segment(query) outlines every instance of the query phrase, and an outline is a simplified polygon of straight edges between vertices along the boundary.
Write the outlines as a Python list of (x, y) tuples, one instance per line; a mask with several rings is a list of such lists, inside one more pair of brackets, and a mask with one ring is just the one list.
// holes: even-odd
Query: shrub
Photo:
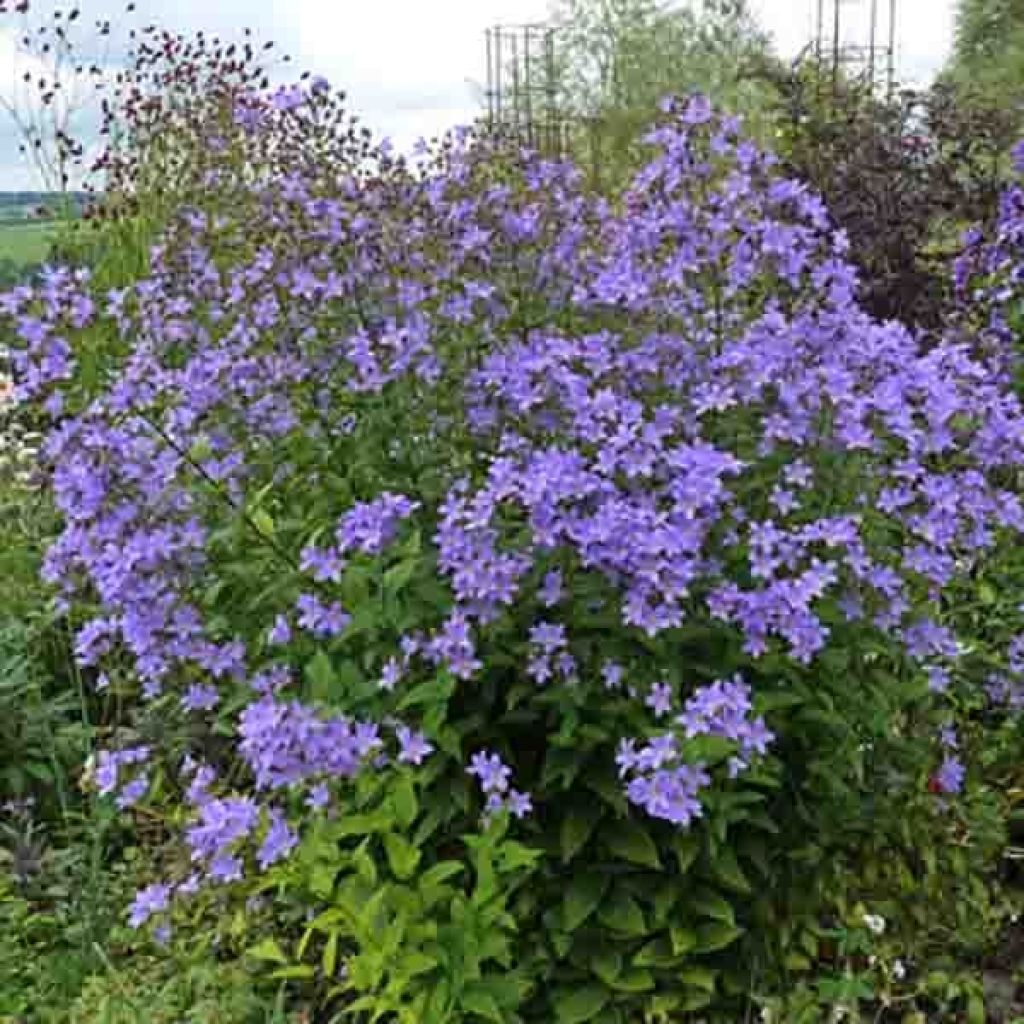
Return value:
[[(863, 887), (905, 900), (912, 868), (935, 893), (978, 872), (945, 843), (951, 831), (966, 830), (984, 864), (1004, 840), (963, 750), (948, 749), (954, 697), (982, 693), (943, 602), (1024, 525), (1012, 478), (1021, 460), (1023, 410), (987, 364), (951, 342), (924, 353), (904, 327), (875, 321), (855, 304), (856, 276), (822, 202), (698, 98), (666, 104), (647, 165), (614, 203), (585, 192), (577, 170), (466, 135), (450, 138), (417, 170), (344, 128), (338, 99), (319, 79), (269, 94), (251, 86), (198, 93), (181, 130), (210, 161), (186, 206), (172, 208), (144, 278), (123, 289), (96, 288), (87, 271), (60, 269), (0, 300), (19, 347), (12, 355), (19, 391), (54, 419), (46, 450), (64, 528), (44, 567), (76, 629), (76, 657), (91, 683), (131, 712), (93, 767), (92, 785), (149, 830), (153, 875), (130, 907), (131, 922), (172, 943), (171, 922), (197, 936), (212, 921), (226, 956), (239, 950), (341, 1018), (386, 1013), (401, 1021), (654, 1021), (701, 1007), (733, 1021), (755, 993), (776, 993), (818, 958), (834, 922), (854, 914)], [(985, 656), (1020, 669), (995, 643)]]
[(970, 94), (939, 83), (926, 91), (902, 90), (890, 98), (880, 97), (860, 82), (833, 81), (831, 73), (809, 63), (786, 75), (772, 75), (779, 93), (777, 146), (787, 172), (803, 181), (822, 196), (836, 225), (848, 233), (851, 259), (861, 273), (860, 302), (873, 316), (940, 332), (950, 300), (948, 268), (962, 230), (971, 224), (992, 222), (1007, 172), (1007, 152), (1015, 138), (1014, 115), (986, 106)]

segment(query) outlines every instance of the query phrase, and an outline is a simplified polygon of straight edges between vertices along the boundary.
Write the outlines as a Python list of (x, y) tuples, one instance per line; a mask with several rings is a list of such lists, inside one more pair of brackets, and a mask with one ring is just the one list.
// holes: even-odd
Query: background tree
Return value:
[(969, 95), (975, 104), (1017, 110), (1019, 123), (1024, 124), (1024, 0), (958, 0), (953, 53), (942, 77)]
[(689, 3), (666, 3), (655, 0), (554, 0), (552, 18), (559, 27), (560, 85), (563, 106), (583, 127), (577, 141), (583, 160), (601, 183), (609, 184), (633, 166), (641, 150), (637, 140), (652, 119), (662, 96), (698, 91), (709, 95), (717, 107), (744, 115), (752, 134), (764, 136), (768, 129), (765, 112), (771, 89), (766, 80), (753, 74), (754, 68), (772, 61), (769, 39), (749, 10), (747, 0), (695, 0)]

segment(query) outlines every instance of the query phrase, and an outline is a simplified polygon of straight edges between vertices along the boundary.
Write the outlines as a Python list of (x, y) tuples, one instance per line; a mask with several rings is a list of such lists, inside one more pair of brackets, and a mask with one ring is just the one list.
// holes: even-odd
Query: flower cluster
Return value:
[(747, 768), (754, 757), (764, 755), (774, 737), (762, 717), (753, 715), (750, 688), (740, 678), (727, 681), (718, 681), (696, 689), (675, 720), (677, 731), (661, 733), (639, 748), (635, 739), (624, 739), (616, 757), (620, 776), (627, 780), (626, 793), (631, 802), (645, 809), (649, 815), (685, 826), (702, 813), (699, 792), (713, 781), (704, 763), (687, 758), (686, 742), (703, 737), (717, 737), (735, 744), (735, 751), (729, 761), (729, 774), (734, 777)]
[[(625, 670), (601, 643), (609, 631), (638, 650), (696, 626), (721, 631), (740, 658), (774, 655), (810, 665), (849, 622), (937, 681), (957, 656), (956, 636), (938, 621), (944, 592), (1002, 538), (1024, 532), (1024, 507), (1008, 480), (1024, 463), (1024, 407), (985, 360), (953, 341), (927, 351), (899, 324), (874, 322), (856, 305), (856, 275), (820, 201), (699, 99), (668, 103), (648, 141), (653, 157), (616, 204), (588, 193), (576, 168), (459, 134), (420, 172), (362, 145), (331, 135), (330, 167), (288, 158), (290, 133), (328, 101), (318, 86), (267, 94), (252, 88), (210, 97), (219, 141), (206, 155), (210, 180), (170, 217), (142, 280), (101, 295), (84, 272), (57, 270), (0, 298), (0, 323), (11, 331), (18, 396), (42, 403), (55, 420), (45, 450), (64, 527), (44, 566), (64, 606), (93, 609), (75, 641), (82, 665), (131, 667), (142, 705), (171, 691), (188, 715), (221, 714), (250, 774), (241, 795), (205, 772), (192, 778), (194, 822), (185, 839), (203, 876), (225, 882), (245, 873), (241, 847), (259, 841), (254, 860), (266, 866), (291, 849), (298, 823), (282, 816), (288, 792), (319, 808), (340, 779), (423, 761), (437, 739), (402, 699), (424, 677), (451, 681), (460, 696), (505, 677), (490, 671), (499, 645), (516, 644), (535, 690), (573, 687), (573, 700), (611, 691), (665, 716), (682, 703), (670, 733), (624, 741), (617, 758), (629, 801), (683, 827), (700, 816), (712, 769), (688, 753), (704, 737), (732, 743), (732, 776), (766, 753), (773, 737), (741, 678), (684, 691), (653, 670), (654, 690), (621, 689)], [(381, 679), (340, 710), (301, 700), (290, 672), (315, 654), (330, 675), (335, 654), (358, 676), (369, 663)], [(510, 766), (484, 750), (469, 762), (492, 811), (527, 815), (531, 797), (509, 787)], [(399, 601), (404, 571), (379, 573), (403, 527), (422, 546), (431, 599)], [(72, 340), (91, 331), (113, 340), (101, 373), (79, 374)], [(100, 763), (105, 787), (121, 786), (124, 751)], [(367, 631), (395, 649), (355, 658)], [(138, 775), (121, 794), (137, 800), (146, 787)], [(230, 162), (242, 152), (252, 174)], [(955, 764), (941, 778), (956, 789)]]
[(134, 766), (146, 765), (152, 751), (147, 746), (135, 746), (116, 750), (102, 750), (98, 753), (93, 771), (93, 778), (99, 793), (103, 795), (116, 794), (117, 805), (122, 808), (127, 808), (138, 802), (147, 792), (149, 785), (149, 776), (145, 769), (139, 770), (126, 779), (129, 774), (124, 769)]
[(486, 798), (484, 812), (486, 818), (507, 811), (517, 818), (523, 818), (532, 811), (532, 801), (530, 795), (510, 787), (511, 769), (502, 760), (499, 755), (485, 751), (479, 751), (470, 758), (468, 773), (477, 778), (481, 788)]

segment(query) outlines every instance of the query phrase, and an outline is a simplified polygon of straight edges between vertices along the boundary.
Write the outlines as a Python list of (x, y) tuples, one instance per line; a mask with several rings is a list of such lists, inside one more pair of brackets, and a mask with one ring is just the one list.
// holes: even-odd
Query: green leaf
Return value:
[(407, 978), (415, 977), (433, 970), (440, 965), (437, 957), (420, 952), (414, 951), (403, 955), (399, 963), (399, 972)]
[(413, 823), (418, 812), (418, 802), (413, 784), (408, 776), (402, 776), (397, 783), (392, 794), (392, 802), (396, 820), (401, 827), (408, 828)]
[(398, 710), (405, 710), (410, 707), (445, 702), (455, 691), (455, 680), (449, 673), (442, 673), (435, 678), (421, 683), (409, 690), (398, 706)]
[(310, 686), (310, 695), (312, 699), (325, 702), (330, 699), (334, 674), (330, 658), (325, 651), (321, 650), (305, 665), (305, 674)]
[(312, 966), (302, 965), (295, 965), (274, 970), (269, 977), (273, 980), (303, 980), (313, 978), (316, 972)]
[(423, 872), (418, 884), (421, 890), (437, 886), (465, 870), (465, 864), (453, 861), (442, 861)]
[(258, 960), (283, 964), (287, 964), (289, 959), (275, 939), (269, 937), (264, 939), (254, 946), (246, 950), (246, 955)]
[(560, 831), (560, 847), (563, 864), (568, 863), (585, 844), (592, 834), (602, 815), (601, 806), (591, 804), (573, 806), (562, 821)]
[(686, 953), (692, 950), (697, 944), (697, 936), (695, 931), (681, 926), (673, 926), (670, 930), (670, 940), (673, 953), (678, 956)]
[(677, 959), (678, 955), (674, 953), (669, 938), (662, 937), (648, 942), (639, 950), (633, 958), (633, 965), (637, 967), (656, 967), (671, 966)]
[(967, 1003), (967, 1024), (985, 1024), (986, 1019), (986, 1014), (983, 997), (976, 992), (968, 996)]
[(421, 858), (421, 852), (406, 839), (399, 835), (388, 832), (383, 838), (386, 853), (391, 870), (398, 880), (408, 880), (415, 871)]
[(636, 936), (646, 934), (646, 925), (642, 910), (637, 902), (624, 890), (616, 888), (609, 899), (602, 903), (598, 911), (598, 919), (610, 929), (627, 935)]
[(557, 991), (554, 997), (554, 1006), (558, 1024), (582, 1024), (595, 1018), (607, 1004), (609, 997), (608, 990), (603, 986), (592, 984)]
[(602, 952), (591, 957), (590, 966), (593, 973), (602, 981), (609, 985), (622, 971), (622, 956), (618, 952), (611, 950)]
[(655, 979), (649, 970), (635, 968), (627, 971), (614, 980), (609, 986), (617, 991), (634, 992), (649, 991), (655, 987)]
[(696, 931), (697, 941), (693, 951), (701, 953), (715, 952), (726, 947), (736, 940), (742, 934), (743, 928), (719, 922), (710, 924), (699, 926)]
[(700, 851), (700, 842), (696, 835), (679, 833), (673, 838), (673, 847), (680, 873), (686, 874)]
[(378, 875), (375, 863), (367, 850), (367, 841), (366, 839), (352, 855), (352, 862), (360, 879), (367, 885), (372, 887), (377, 885)]
[(720, 921), (730, 925), (735, 924), (735, 916), (732, 906), (720, 895), (710, 890), (705, 889), (697, 892), (690, 899), (690, 906), (698, 913), (705, 917)]
[(710, 993), (714, 992), (717, 972), (704, 966), (696, 965), (690, 965), (680, 971), (678, 977), (686, 984)]
[(210, 441), (207, 437), (202, 437), (191, 444), (188, 450), (188, 456), (194, 462), (200, 463), (210, 458), (213, 454), (213, 449)]
[(603, 873), (591, 872), (581, 872), (573, 877), (564, 893), (563, 902), (562, 925), (569, 932), (575, 931), (595, 910), (606, 892), (609, 882), (609, 876)]
[(635, 864), (660, 870), (661, 865), (656, 846), (653, 840), (644, 828), (634, 821), (628, 819), (614, 823), (603, 831), (602, 837), (610, 852), (620, 859)]
[(704, 1009), (711, 1003), (711, 994), (704, 992), (700, 992), (694, 991), (686, 995), (678, 1004), (678, 1009), (682, 1011), (690, 1012)]
[(484, 1019), (492, 1021), (496, 1024), (503, 1024), (504, 1016), (499, 1005), (493, 995), (481, 986), (469, 986), (461, 995), (462, 1006), (466, 1011)]
[(332, 932), (329, 936), (323, 952), (321, 963), (324, 975), (328, 978), (332, 978), (336, 972), (337, 962), (338, 932)]
[(309, 876), (308, 885), (312, 894), (322, 899), (328, 898), (332, 893), (338, 869), (337, 864), (325, 862), (317, 862), (313, 866)]
[(398, 594), (408, 583), (420, 562), (419, 557), (412, 557), (399, 562), (384, 573), (384, 589), (390, 595)]
[(728, 846), (720, 845), (713, 855), (712, 870), (716, 878), (728, 887), (740, 893), (749, 894), (754, 890), (739, 865), (735, 852)]
[(275, 530), (275, 526), (272, 518), (264, 509), (257, 509), (250, 514), (250, 518), (261, 534), (268, 537), (273, 537)]

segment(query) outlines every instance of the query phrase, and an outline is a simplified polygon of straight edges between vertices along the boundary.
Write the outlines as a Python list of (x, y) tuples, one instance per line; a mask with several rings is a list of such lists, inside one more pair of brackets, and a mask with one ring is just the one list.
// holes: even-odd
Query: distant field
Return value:
[(0, 262), (9, 259), (20, 265), (38, 262), (46, 256), (55, 225), (53, 222), (31, 222), (29, 223), (0, 223)]

